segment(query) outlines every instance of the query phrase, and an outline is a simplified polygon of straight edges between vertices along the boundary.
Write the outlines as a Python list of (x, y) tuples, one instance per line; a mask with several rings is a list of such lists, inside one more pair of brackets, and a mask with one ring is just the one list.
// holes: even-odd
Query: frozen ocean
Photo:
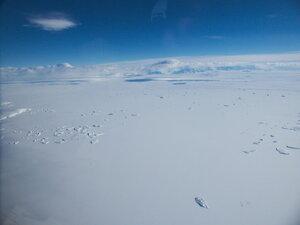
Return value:
[(244, 55), (217, 57), (181, 57), (110, 63), (89, 66), (75, 67), (68, 63), (27, 68), (1, 67), (1, 224), (6, 225), (155, 225), (200, 225), (298, 225), (300, 221), (300, 73), (300, 53), (266, 55)]

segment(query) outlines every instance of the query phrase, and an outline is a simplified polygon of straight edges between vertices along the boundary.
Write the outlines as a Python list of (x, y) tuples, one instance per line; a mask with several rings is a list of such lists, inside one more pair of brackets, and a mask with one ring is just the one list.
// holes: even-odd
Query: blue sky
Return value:
[[(266, 0), (262, 1), (252, 0), (123, 0), (88, 0), (84, 1), (80, 0), (4, 0), (1, 4), (1, 34), (0, 38), (1, 56), (1, 66), (31, 66), (53, 64), (64, 62), (69, 62), (74, 65), (86, 65), (107, 62), (161, 57), (180, 56), (224, 55), (274, 53), (300, 51), (300, 3), (296, 0)], [(151, 18), (156, 13), (163, 11), (166, 16)], [(158, 7), (167, 3), (166, 8)], [(154, 10), (155, 6), (162, 10)]]

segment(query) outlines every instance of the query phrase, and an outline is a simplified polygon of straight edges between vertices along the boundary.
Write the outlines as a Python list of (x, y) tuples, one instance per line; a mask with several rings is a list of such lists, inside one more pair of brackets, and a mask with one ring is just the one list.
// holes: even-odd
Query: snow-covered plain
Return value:
[[(1, 68), (1, 223), (8, 225), (117, 225), (152, 225), (156, 224), (171, 225), (193, 224), (218, 225), (298, 225), (300, 221), (300, 73), (300, 53), (288, 54), (192, 58), (187, 57), (115, 63), (83, 67), (74, 67), (67, 63), (54, 66), (45, 66), (29, 68)], [(201, 199), (199, 206), (194, 198)]]

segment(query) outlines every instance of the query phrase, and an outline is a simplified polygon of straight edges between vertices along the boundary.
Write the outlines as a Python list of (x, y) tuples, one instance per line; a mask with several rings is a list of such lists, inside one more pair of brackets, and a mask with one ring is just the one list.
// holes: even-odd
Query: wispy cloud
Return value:
[(43, 30), (50, 31), (59, 31), (72, 28), (73, 27), (77, 26), (77, 24), (65, 14), (63, 13), (49, 13), (51, 14), (42, 15), (38, 15), (27, 18), (30, 23), (31, 24), (26, 26), (32, 26), (37, 27)]
[(266, 17), (272, 19), (277, 18), (281, 15), (277, 14), (269, 14), (267, 15), (266, 16)]
[(210, 39), (214, 39), (218, 40), (223, 39), (223, 36), (213, 35), (212, 36), (208, 36), (206, 37)]

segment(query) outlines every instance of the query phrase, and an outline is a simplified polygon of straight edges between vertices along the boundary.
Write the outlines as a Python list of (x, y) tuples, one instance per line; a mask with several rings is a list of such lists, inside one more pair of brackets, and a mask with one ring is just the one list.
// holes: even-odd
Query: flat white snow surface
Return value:
[[(299, 74), (292, 79), (288, 76), (276, 74), (275, 78), (256, 79), (252, 78), (210, 81), (204, 80), (178, 80), (167, 79), (126, 81), (122, 78), (82, 82), (7, 83), (1, 85), (2, 100), (1, 117), (22, 109), (31, 109), (1, 121), (1, 222), (6, 225), (186, 225), (298, 225), (300, 220), (300, 87)], [(194, 200), (199, 195), (209, 204), (209, 209), (201, 208)]]

